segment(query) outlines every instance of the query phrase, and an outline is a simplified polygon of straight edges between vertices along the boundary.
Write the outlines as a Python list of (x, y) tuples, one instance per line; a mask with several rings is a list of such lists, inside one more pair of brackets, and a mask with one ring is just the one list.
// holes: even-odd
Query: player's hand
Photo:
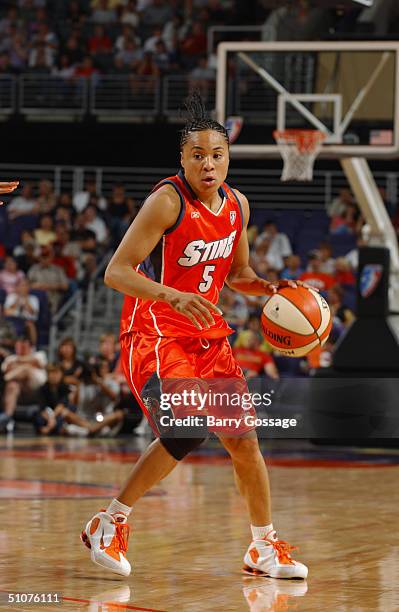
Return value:
[[(10, 182), (0, 182), (0, 194), (4, 194), (13, 192), (18, 186), (19, 185), (19, 181), (14, 181)], [(2, 203), (4, 202), (0, 201), (0, 205), (4, 204)]]
[(177, 291), (168, 300), (169, 304), (173, 309), (187, 317), (198, 330), (206, 329), (212, 326), (215, 322), (213, 314), (217, 314), (221, 315), (223, 313), (216, 306), (206, 299), (195, 293), (189, 293)]
[(315, 287), (311, 286), (304, 282), (299, 280), (280, 279), (278, 282), (269, 283), (269, 286), (273, 287), (274, 291), (272, 292), (275, 293), (280, 289), (287, 287), (295, 288), (300, 287), (307, 289), (311, 289), (318, 292), (319, 290)]

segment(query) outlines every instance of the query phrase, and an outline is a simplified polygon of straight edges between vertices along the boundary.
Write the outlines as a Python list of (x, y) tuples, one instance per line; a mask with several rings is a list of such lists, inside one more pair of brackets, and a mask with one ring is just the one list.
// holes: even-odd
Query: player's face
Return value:
[(205, 130), (191, 133), (181, 152), (181, 164), (184, 170), (185, 176), (190, 185), (197, 195), (205, 197), (211, 195), (216, 192), (225, 180), (227, 175), (229, 162), (229, 153), (227, 143), (223, 135), (214, 130)]

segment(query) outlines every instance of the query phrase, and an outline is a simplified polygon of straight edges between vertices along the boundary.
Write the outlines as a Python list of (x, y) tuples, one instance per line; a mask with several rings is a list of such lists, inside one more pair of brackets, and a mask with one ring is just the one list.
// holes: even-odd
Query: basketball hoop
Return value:
[(292, 129), (288, 130), (275, 130), (273, 134), (284, 162), (284, 166), (281, 181), (288, 181), (293, 180), (300, 181), (311, 181), (313, 178), (313, 170), (314, 162), (319, 152), (326, 137), (326, 134), (318, 130), (307, 130)]

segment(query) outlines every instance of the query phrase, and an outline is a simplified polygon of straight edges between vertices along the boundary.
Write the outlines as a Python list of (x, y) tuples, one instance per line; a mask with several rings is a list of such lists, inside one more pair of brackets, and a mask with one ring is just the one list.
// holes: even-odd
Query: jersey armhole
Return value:
[(183, 218), (185, 211), (186, 206), (185, 205), (185, 201), (180, 189), (173, 181), (169, 180), (165, 180), (160, 183), (156, 188), (157, 190), (164, 185), (168, 184), (172, 185), (175, 190), (179, 196), (181, 205), (179, 214), (175, 223), (169, 228), (165, 230), (164, 235), (170, 234), (172, 232), (179, 226)]
[(236, 200), (239, 208), (241, 220), (241, 224), (243, 230), (244, 227), (244, 217), (241, 203), (236, 193), (233, 188), (226, 184), (226, 185), (232, 193)]

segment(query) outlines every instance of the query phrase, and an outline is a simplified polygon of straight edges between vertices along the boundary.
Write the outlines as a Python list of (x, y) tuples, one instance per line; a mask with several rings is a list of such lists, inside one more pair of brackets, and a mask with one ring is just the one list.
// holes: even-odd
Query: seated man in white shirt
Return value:
[(30, 393), (34, 397), (34, 392), (46, 382), (47, 378), (46, 365), (47, 367), (47, 359), (45, 351), (36, 351), (33, 347), (29, 338), (24, 336), (17, 339), (15, 346), (15, 353), (6, 357), (1, 366), (2, 371), (5, 384), (4, 388), (3, 403), (4, 412), (0, 416), (0, 429), (6, 427), (11, 421), (17, 405), (18, 400), (22, 392), (29, 397)]
[(4, 305), (4, 313), (5, 317), (21, 320), (24, 324), (25, 330), (30, 339), (33, 346), (37, 344), (37, 334), (36, 323), (38, 319), (40, 307), (40, 303), (38, 297), (29, 293), (30, 289), (30, 284), (28, 280), (24, 278), (19, 281), (16, 286), (15, 292), (9, 293), (6, 298)]
[(33, 197), (33, 185), (29, 182), (24, 184), (21, 194), (12, 198), (7, 208), (9, 220), (13, 220), (21, 216), (26, 215), (39, 214), (39, 205), (37, 199)]
[(289, 239), (287, 235), (278, 231), (277, 224), (273, 221), (267, 221), (263, 227), (263, 231), (257, 238), (255, 242), (255, 248), (258, 244), (262, 244), (267, 239), (271, 240), (267, 255), (276, 261), (275, 267), (280, 270), (284, 267), (285, 259), (292, 254), (292, 248)]

